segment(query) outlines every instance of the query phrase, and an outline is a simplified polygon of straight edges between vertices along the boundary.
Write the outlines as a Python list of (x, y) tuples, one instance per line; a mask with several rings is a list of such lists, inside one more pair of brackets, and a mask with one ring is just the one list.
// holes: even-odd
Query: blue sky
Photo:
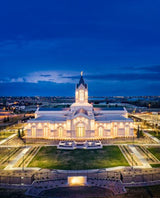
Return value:
[(160, 19), (160, 0), (115, 0), (111, 1), (105, 0), (80, 1), (60, 0), (43, 1), (39, 0), (25, 0), (21, 1), (13, 0), (0, 1), (0, 66), (1, 70), (0, 75), (0, 96), (32, 96), (36, 95), (43, 96), (73, 96), (75, 85), (79, 79), (81, 70), (84, 70), (84, 77), (89, 86), (89, 95), (109, 96), (116, 95), (159, 95), (160, 85), (160, 27), (159, 23)]

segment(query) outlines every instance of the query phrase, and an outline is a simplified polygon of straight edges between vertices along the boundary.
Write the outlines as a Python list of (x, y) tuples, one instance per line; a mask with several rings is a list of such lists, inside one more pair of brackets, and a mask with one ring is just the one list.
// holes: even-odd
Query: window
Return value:
[(114, 136), (117, 136), (117, 125), (115, 125), (113, 129), (114, 131)]
[(85, 135), (85, 128), (83, 124), (81, 122), (77, 127), (76, 133), (77, 131), (77, 137), (84, 137)]
[(101, 138), (103, 135), (103, 127), (99, 127), (99, 129), (98, 133)]
[(84, 91), (82, 90), (79, 91), (80, 95), (79, 100), (82, 101), (84, 101)]
[(126, 126), (125, 129), (125, 136), (129, 136), (129, 132), (130, 130), (129, 126)]
[(59, 127), (58, 132), (59, 133), (59, 137), (63, 137), (63, 128), (61, 127)]
[(34, 127), (31, 128), (32, 133), (32, 137), (36, 137), (36, 128)]
[(48, 135), (48, 127), (45, 126), (44, 129), (44, 136), (47, 137)]

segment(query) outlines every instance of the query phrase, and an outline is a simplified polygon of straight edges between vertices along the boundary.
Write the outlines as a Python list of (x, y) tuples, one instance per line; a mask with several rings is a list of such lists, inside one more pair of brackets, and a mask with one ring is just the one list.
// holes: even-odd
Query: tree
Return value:
[(22, 138), (25, 134), (24, 133), (24, 129), (22, 129), (21, 137), (22, 135)]
[(18, 136), (20, 139), (21, 136), (20, 129), (18, 129)]
[(4, 122), (8, 121), (6, 119), (6, 117), (4, 117), (3, 122)]
[(143, 131), (139, 129), (139, 125), (138, 124), (137, 134), (137, 138), (138, 138), (145, 136), (143, 135)]

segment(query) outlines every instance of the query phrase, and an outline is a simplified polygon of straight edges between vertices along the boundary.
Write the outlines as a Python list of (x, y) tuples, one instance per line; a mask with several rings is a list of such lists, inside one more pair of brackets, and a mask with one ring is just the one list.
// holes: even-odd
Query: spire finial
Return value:
[(81, 71), (81, 76), (83, 76), (83, 71)]

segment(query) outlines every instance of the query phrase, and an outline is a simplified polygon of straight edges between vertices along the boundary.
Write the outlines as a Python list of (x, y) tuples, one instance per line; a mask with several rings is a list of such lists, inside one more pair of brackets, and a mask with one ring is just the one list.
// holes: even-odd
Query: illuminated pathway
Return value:
[(15, 157), (15, 159), (11, 161), (8, 165), (9, 166), (6, 166), (5, 170), (9, 170), (13, 169), (13, 168), (18, 161), (27, 153), (30, 148), (30, 146), (29, 146), (25, 148)]
[(5, 138), (5, 139), (0, 141), (0, 145), (4, 144), (5, 142), (11, 139), (17, 135), (18, 134), (14, 134), (12, 135), (7, 138)]
[(143, 168), (151, 168), (150, 164), (149, 164), (145, 158), (141, 155), (134, 145), (128, 145), (128, 146), (130, 149), (136, 156), (142, 164), (143, 166)]
[(160, 144), (160, 140), (157, 138), (146, 132), (144, 132), (145, 135), (149, 137), (157, 143)]

